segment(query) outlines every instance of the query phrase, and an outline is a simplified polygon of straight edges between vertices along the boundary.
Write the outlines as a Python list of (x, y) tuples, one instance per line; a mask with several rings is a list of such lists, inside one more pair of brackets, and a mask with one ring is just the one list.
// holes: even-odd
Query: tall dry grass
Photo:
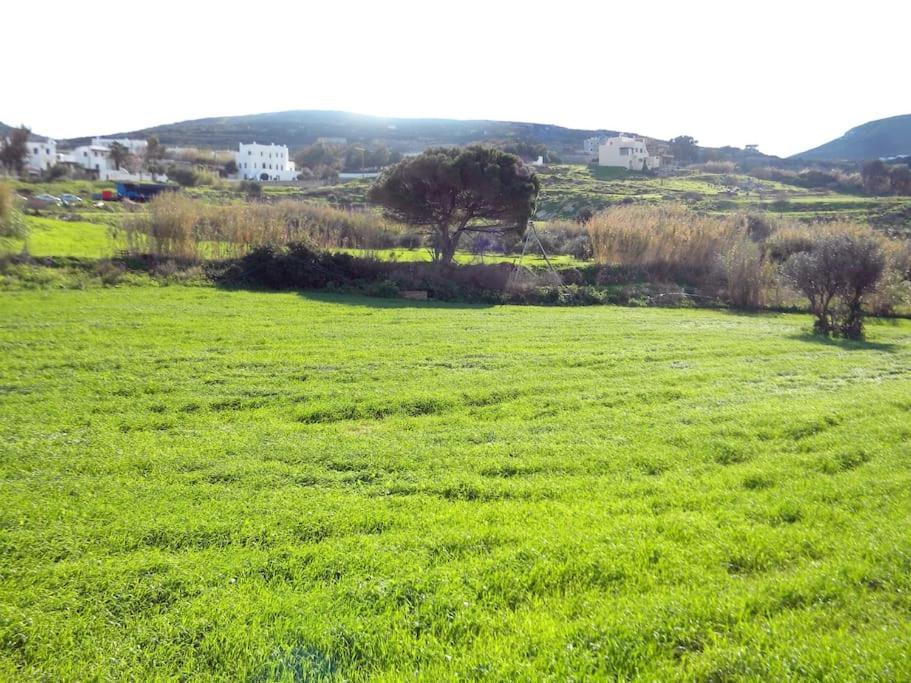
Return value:
[(394, 246), (402, 230), (400, 226), (388, 222), (376, 213), (348, 211), (324, 205), (287, 200), (272, 204), (268, 203), (211, 205), (178, 193), (166, 193), (158, 196), (147, 205), (147, 212), (126, 217), (124, 224), (129, 249), (134, 252), (146, 252), (162, 256), (195, 259), (237, 257), (261, 245), (306, 242), (317, 248), (352, 248), (375, 249)]
[(25, 225), (20, 212), (16, 205), (16, 195), (11, 184), (0, 179), (0, 245), (4, 250), (9, 247), (9, 241), (24, 237), (26, 233)]
[(748, 229), (741, 222), (721, 219), (700, 214), (680, 205), (667, 204), (655, 206), (636, 205), (618, 206), (596, 214), (587, 224), (595, 260), (607, 264), (640, 267), (658, 277), (677, 277), (701, 279), (715, 266), (719, 257), (734, 243), (745, 238)]
[(11, 222), (14, 209), (14, 194), (11, 186), (6, 182), (0, 180), (0, 230), (5, 232), (9, 223)]
[(808, 224), (764, 215), (713, 216), (701, 214), (679, 205), (630, 205), (610, 208), (595, 215), (587, 225), (595, 260), (602, 264), (637, 268), (653, 281), (670, 281), (695, 286), (725, 299), (736, 307), (751, 309), (784, 304), (789, 295), (779, 275), (779, 266), (795, 253), (809, 251), (820, 233), (844, 234), (868, 237), (879, 242), (887, 256), (886, 275), (871, 302), (872, 310), (885, 312), (911, 303), (911, 248), (906, 241), (890, 239), (865, 224), (841, 221)]

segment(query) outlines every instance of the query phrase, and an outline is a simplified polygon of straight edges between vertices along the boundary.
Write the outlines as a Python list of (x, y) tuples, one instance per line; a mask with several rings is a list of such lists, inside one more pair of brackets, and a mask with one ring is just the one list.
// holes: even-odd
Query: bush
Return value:
[(814, 332), (823, 335), (839, 335), (857, 340), (863, 336), (863, 297), (874, 288), (881, 276), (885, 266), (885, 260), (880, 242), (871, 236), (846, 233), (824, 233), (814, 237), (811, 250), (793, 254), (783, 265), (784, 275), (809, 299), (811, 311), (815, 315)]
[(200, 184), (200, 176), (195, 169), (173, 166), (168, 169), (168, 176), (180, 185), (184, 187), (193, 187)]
[(263, 192), (261, 183), (251, 180), (244, 180), (239, 183), (238, 190), (249, 197), (258, 198), (262, 196)]
[(691, 168), (702, 172), (716, 174), (734, 174), (737, 168), (735, 163), (730, 161), (708, 161), (701, 164), (692, 165)]
[(538, 235), (547, 254), (558, 254), (569, 255), (579, 259), (586, 259), (591, 258), (592, 252), (591, 241), (585, 223), (565, 220), (558, 220), (545, 223), (538, 231)]

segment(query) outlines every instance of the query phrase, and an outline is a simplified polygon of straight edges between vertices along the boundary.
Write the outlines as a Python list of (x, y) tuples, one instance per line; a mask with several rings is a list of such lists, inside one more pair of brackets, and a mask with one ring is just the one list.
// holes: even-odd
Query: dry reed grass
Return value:
[(307, 242), (318, 248), (382, 248), (394, 245), (402, 229), (374, 213), (348, 211), (323, 205), (287, 200), (271, 204), (266, 203), (211, 205), (178, 193), (161, 194), (150, 202), (146, 213), (127, 217), (124, 223), (129, 249), (134, 252), (147, 252), (162, 256), (199, 259), (237, 257), (261, 245), (279, 245), (291, 242)]
[(872, 238), (879, 242), (887, 256), (887, 267), (875, 308), (884, 311), (911, 294), (911, 249), (907, 242), (893, 240), (864, 224), (842, 221), (808, 224), (784, 219), (753, 215), (717, 216), (703, 215), (679, 205), (630, 205), (613, 207), (597, 214), (587, 224), (595, 260), (606, 265), (638, 268), (654, 282), (672, 281), (709, 289), (735, 306), (750, 309), (781, 304), (783, 285), (778, 275), (778, 266), (793, 254), (811, 249), (815, 238), (822, 233), (845, 234)]

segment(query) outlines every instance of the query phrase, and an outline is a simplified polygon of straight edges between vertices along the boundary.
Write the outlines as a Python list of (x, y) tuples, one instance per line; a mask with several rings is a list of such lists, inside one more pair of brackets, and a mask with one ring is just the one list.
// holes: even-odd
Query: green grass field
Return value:
[(108, 224), (79, 221), (65, 221), (52, 217), (24, 216), (28, 231), (25, 239), (12, 240), (7, 246), (8, 251), (15, 253), (21, 252), (24, 247), (32, 256), (39, 257), (55, 256), (89, 258), (108, 258), (126, 247), (123, 232)]
[(175, 287), (0, 293), (0, 556), (0, 680), (455, 680), (910, 680), (911, 657), (911, 322), (871, 322), (867, 343), (821, 342), (807, 335), (809, 317), (666, 309), (475, 307), (354, 298)]

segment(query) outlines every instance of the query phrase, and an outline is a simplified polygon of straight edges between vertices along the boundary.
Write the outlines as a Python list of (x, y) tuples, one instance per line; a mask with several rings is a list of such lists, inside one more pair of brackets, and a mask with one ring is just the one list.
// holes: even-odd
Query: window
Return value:
[(629, 156), (630, 148), (625, 147), (621, 147), (620, 150), (620, 155), (623, 156)]
[(37, 147), (35, 148), (34, 149), (34, 154), (36, 154), (37, 155), (39, 151)]

